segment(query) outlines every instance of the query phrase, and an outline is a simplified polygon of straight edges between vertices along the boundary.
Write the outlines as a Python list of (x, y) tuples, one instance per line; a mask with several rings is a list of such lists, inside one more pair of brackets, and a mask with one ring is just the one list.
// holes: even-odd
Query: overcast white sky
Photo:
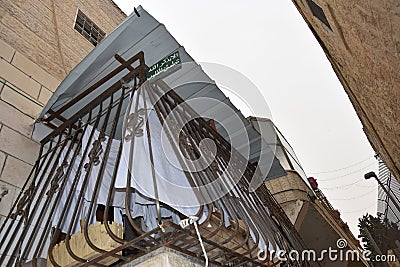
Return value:
[[(291, 144), (308, 176), (314, 176), (318, 181), (319, 185), (334, 207), (340, 210), (343, 220), (347, 222), (354, 234), (358, 235), (357, 219), (367, 212), (376, 215), (377, 185), (375, 181), (365, 181), (362, 175), (371, 170), (377, 172), (377, 163), (373, 157), (374, 153), (362, 130), (362, 126), (348, 98), (319, 45), (300, 15), (290, 0), (279, 0), (217, 1), (171, 0), (167, 1), (157, 0), (136, 1), (116, 0), (116, 2), (125, 13), (130, 14), (134, 8), (140, 5), (159, 21), (165, 25), (169, 31), (197, 62), (215, 62), (234, 68), (249, 78), (260, 90), (266, 98), (273, 115), (272, 119)], [(241, 103), (234, 103), (240, 108)]]

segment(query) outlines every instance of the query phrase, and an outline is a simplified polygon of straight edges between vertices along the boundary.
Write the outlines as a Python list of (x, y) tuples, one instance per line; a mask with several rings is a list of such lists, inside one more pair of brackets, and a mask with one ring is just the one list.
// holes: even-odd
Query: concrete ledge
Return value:
[[(185, 266), (190, 267), (203, 267), (205, 264), (205, 262), (197, 258), (190, 256), (169, 248), (163, 247), (155, 250), (122, 266), (125, 267), (134, 267), (132, 266), (141, 267), (181, 267)], [(210, 267), (216, 267), (215, 265), (209, 264)]]

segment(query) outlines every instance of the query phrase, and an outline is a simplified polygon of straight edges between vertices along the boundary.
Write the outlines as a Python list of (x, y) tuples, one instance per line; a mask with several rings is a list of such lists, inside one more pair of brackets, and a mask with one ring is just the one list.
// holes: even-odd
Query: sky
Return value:
[[(377, 201), (377, 182), (363, 179), (365, 173), (378, 170), (378, 164), (374, 157), (374, 153), (364, 133), (360, 122), (349, 99), (321, 48), (291, 0), (263, 0), (233, 1), (221, 0), (217, 1), (171, 0), (167, 1), (155, 0), (138, 1), (114, 0), (128, 16), (139, 4), (161, 23), (165, 25), (167, 29), (197, 62), (209, 62), (222, 64), (234, 69), (248, 77), (262, 93), (272, 113), (272, 119), (294, 149), (307, 175), (316, 177), (320, 188), (334, 207), (340, 211), (342, 219), (347, 222), (357, 238), (358, 232), (358, 218), (367, 213), (376, 215)], [(250, 114), (245, 105), (236, 98), (231, 98), (232, 102), (246, 115), (262, 116), (265, 114)]]

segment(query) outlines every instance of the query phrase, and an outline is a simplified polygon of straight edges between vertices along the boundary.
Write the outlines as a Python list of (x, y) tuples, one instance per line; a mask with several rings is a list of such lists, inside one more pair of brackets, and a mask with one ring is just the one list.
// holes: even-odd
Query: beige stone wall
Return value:
[(49, 73), (57, 79), (62, 80), (68, 72), (88, 54), (94, 46), (78, 33), (73, 28), (78, 7), (84, 13), (106, 33), (110, 33), (126, 16), (115, 6), (111, 0), (98, 0), (82, 1), (76, 0), (70, 1), (52, 0), (17, 1), (6, 0), (0, 2), (0, 38), (9, 44), (27, 58), (41, 67), (44, 71)]
[(400, 53), (400, 2), (391, 0), (375, 0), (367, 1), (345, 0), (314, 0), (323, 10), (330, 24), (332, 31), (313, 15), (306, 0), (292, 0), (308, 24), (324, 50), (352, 103), (364, 127), (364, 131), (375, 149), (395, 176), (400, 180)]
[(20, 190), (31, 170), (37, 156), (39, 144), (31, 139), (32, 125), (35, 119), (66, 74), (95, 47), (73, 28), (78, 7), (108, 35), (126, 16), (110, 1), (101, 0), (79, 1), (43, 0), (25, 1), (3, 0), (0, 5), (0, 164), (0, 194), (3, 188), (7, 188), (8, 194), (0, 201), (0, 224), (8, 213)]
[[(205, 265), (203, 261), (188, 255), (182, 253), (175, 250), (164, 247), (158, 249), (138, 258), (131, 262), (121, 266), (126, 267), (175, 267), (179, 266), (196, 267), (200, 267)], [(215, 267), (215, 264), (209, 263), (209, 267)]]
[(303, 180), (297, 172), (293, 171), (287, 170), (287, 175), (274, 179), (265, 182), (265, 184), (268, 189), (280, 205), (290, 202), (294, 202), (298, 200), (302, 200), (309, 201), (309, 199), (306, 194), (311, 191)]
[(315, 195), (296, 171), (286, 170), (287, 174), (288, 175), (264, 182), (265, 184), (284, 211), (301, 236), (305, 240), (311, 240), (310, 243), (305, 243), (312, 248), (316, 245), (320, 245), (321, 240), (315, 237), (315, 231), (313, 230), (316, 222), (324, 222), (318, 229), (318, 233), (323, 236), (326, 236), (330, 233), (334, 232), (337, 234), (337, 238), (344, 238), (349, 241), (349, 245), (352, 249), (356, 249), (356, 240), (351, 232), (343, 227), (344, 223), (332, 215), (333, 210), (322, 203), (321, 199), (317, 199), (312, 203), (307, 194)]
[(270, 180), (265, 182), (265, 185), (282, 208), (294, 226), (298, 217), (304, 202), (310, 201), (309, 196), (308, 198), (307, 193), (313, 194), (310, 188), (306, 184), (299, 174), (295, 171), (287, 170), (287, 175), (285, 176)]

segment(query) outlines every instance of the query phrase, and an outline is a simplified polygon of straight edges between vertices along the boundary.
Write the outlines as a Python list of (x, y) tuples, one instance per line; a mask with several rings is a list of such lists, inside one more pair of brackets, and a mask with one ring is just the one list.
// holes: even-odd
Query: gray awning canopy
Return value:
[[(166, 29), (164, 25), (160, 23), (155, 19), (139, 5), (137, 13), (133, 13), (111, 33), (83, 60), (78, 64), (62, 82), (41, 113), (39, 119), (49, 116), (49, 110), (56, 112), (65, 105), (109, 73), (122, 64), (115, 59), (116, 53), (124, 59), (129, 59), (143, 50), (146, 64), (150, 66), (178, 50), (182, 63), (182, 68), (162, 79), (185, 101), (201, 97), (212, 98), (228, 106), (233, 112), (228, 112), (219, 105), (213, 103), (192, 107), (199, 115), (212, 114), (215, 119), (218, 132), (252, 163), (258, 163), (264, 177), (270, 179), (282, 176), (285, 172), (277, 159), (274, 155), (273, 150), (266, 142), (267, 138), (262, 138), (241, 113), (230, 101), (211, 79)], [(64, 118), (69, 118), (129, 72), (125, 69), (72, 106), (60, 114)], [(44, 137), (45, 127), (38, 123), (34, 138), (39, 139)], [(243, 145), (234, 140), (245, 134), (249, 141), (250, 151)], [(226, 124), (230, 129), (230, 135), (226, 130)], [(122, 127), (122, 116), (119, 123)], [(60, 125), (62, 121), (59, 121), (56, 125)], [(224, 129), (221, 124), (225, 125)]]

